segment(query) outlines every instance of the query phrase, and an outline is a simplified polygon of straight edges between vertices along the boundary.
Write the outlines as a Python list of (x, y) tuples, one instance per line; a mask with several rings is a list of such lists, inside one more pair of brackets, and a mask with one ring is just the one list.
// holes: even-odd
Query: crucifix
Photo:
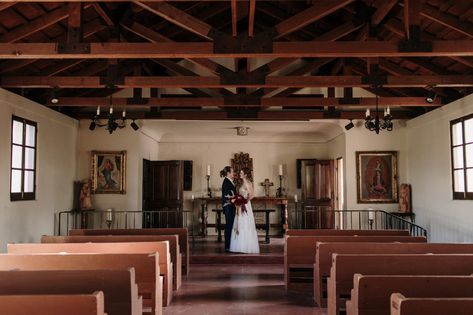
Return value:
[(260, 185), (264, 187), (265, 196), (268, 197), (269, 197), (269, 193), (270, 187), (274, 185), (273, 183), (268, 180), (270, 179), (265, 179)]

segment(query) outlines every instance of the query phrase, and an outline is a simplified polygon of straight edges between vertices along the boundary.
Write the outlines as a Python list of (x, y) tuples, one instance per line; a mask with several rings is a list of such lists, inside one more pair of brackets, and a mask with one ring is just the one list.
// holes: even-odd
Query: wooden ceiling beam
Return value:
[[(284, 97), (262, 98), (253, 98), (241, 105), (252, 107), (257, 107), (261, 106), (268, 107), (317, 107), (326, 106), (357, 107), (376, 106), (376, 98), (372, 97), (353, 98), (353, 102), (347, 103), (344, 98), (329, 97), (327, 98), (304, 96), (300, 97)], [(227, 107), (239, 105), (230, 97), (228, 98), (222, 97), (165, 97), (145, 98), (139, 102), (131, 98), (120, 98), (114, 97), (113, 100), (114, 105), (121, 106), (127, 105), (133, 108), (141, 105), (147, 107), (159, 106), (160, 107)], [(379, 97), (379, 106), (404, 107), (418, 106), (435, 107), (442, 105), (440, 99), (435, 99), (433, 103), (427, 103), (424, 97)], [(60, 104), (46, 104), (50, 106), (81, 107), (86, 107), (107, 106), (109, 103), (109, 98), (105, 97), (60, 97)]]
[(209, 34), (212, 29), (212, 26), (169, 4), (164, 2), (158, 3), (153, 3), (138, 1), (134, 1), (135, 4), (157, 15), (158, 15), (172, 23), (177, 25), (184, 29), (185, 29), (208, 40), (212, 40)]
[[(189, 76), (179, 76), (175, 77), (163, 76), (146, 76), (142, 77), (132, 76), (123, 77), (123, 82), (116, 82), (117, 88), (131, 88), (136, 87), (149, 88), (153, 87), (162, 88), (227, 88), (242, 87), (253, 88), (258, 87), (271, 88), (304, 87), (368, 87), (374, 85), (366, 77), (353, 75), (354, 76), (270, 76), (266, 78), (265, 82), (258, 83), (245, 81), (232, 83), (226, 82), (222, 82), (219, 77)], [(87, 76), (59, 76), (55, 77), (35, 76), (4, 76), (0, 78), (0, 86), (11, 88), (17, 87), (30, 88), (48, 88), (52, 87), (75, 88), (102, 88), (106, 86), (101, 77)], [(473, 75), (410, 75), (412, 76), (405, 75), (401, 76), (384, 76), (385, 82), (380, 84), (384, 87), (422, 87), (429, 86), (452, 87), (468, 87), (473, 86)]]
[(108, 13), (106, 8), (104, 8), (102, 4), (98, 2), (92, 4), (95, 10), (103, 20), (106, 24), (106, 25), (110, 26), (110, 27), (114, 25), (114, 23)]
[(232, 30), (232, 35), (233, 37), (237, 37), (238, 35), (237, 22), (238, 22), (237, 1), (235, 0), (231, 0), (231, 12)]
[(249, 0), (249, 14), (248, 31), (248, 35), (249, 37), (253, 37), (254, 33), (255, 18), (256, 4), (256, 0)]
[(280, 38), (291, 33), (328, 15), (353, 2), (355, 0), (334, 0), (332, 1), (327, 1), (318, 3), (307, 9), (297, 14), (292, 17), (277, 24), (275, 27), (277, 34), (275, 38)]
[(16, 4), (16, 2), (3, 2), (5, 3), (1, 3), (0, 6), (0, 11), (6, 10), (7, 9), (12, 6)]
[(274, 42), (272, 52), (244, 52), (240, 51), (230, 52), (215, 52), (213, 43), (207, 42), (142, 43), (116, 43), (112, 42), (100, 43), (90, 43), (90, 52), (83, 52), (63, 54), (58, 52), (57, 43), (0, 43), (0, 58), (9, 59), (86, 59), (109, 58), (134, 59), (161, 58), (269, 58), (297, 58), (325, 57), (329, 58), (336, 57), (436, 57), (459, 56), (473, 56), (473, 40), (442, 40), (432, 42), (432, 51), (399, 51), (398, 42), (394, 41), (368, 41), (364, 42), (356, 41), (324, 42), (313, 41), (309, 42)]

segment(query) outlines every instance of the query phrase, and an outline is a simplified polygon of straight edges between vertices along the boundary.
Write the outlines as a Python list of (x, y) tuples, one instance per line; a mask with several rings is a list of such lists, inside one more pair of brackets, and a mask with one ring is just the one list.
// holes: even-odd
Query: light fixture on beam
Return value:
[(346, 126), (345, 124), (345, 128), (347, 131), (353, 128), (354, 126), (352, 119), (350, 119), (350, 121)]
[(433, 86), (431, 86), (426, 96), (425, 101), (430, 104), (433, 103), (437, 95), (437, 94)]
[(55, 87), (54, 89), (52, 89), (51, 93), (50, 102), (53, 104), (58, 104), (59, 102), (59, 100), (57, 96), (56, 89)]
[[(122, 112), (122, 116), (119, 120), (114, 117), (114, 110), (112, 100), (112, 95), (110, 95), (109, 108), (109, 114), (107, 119), (104, 123), (100, 119), (100, 115), (101, 109), (99, 105), (97, 108), (96, 114), (92, 120), (89, 126), (89, 130), (93, 131), (98, 127), (104, 127), (111, 134), (118, 129), (126, 128), (126, 109), (124, 108)], [(138, 125), (135, 123), (134, 119), (130, 125), (135, 131), (139, 129)]]
[(384, 111), (384, 116), (380, 119), (378, 108), (379, 99), (377, 91), (378, 86), (374, 86), (373, 88), (376, 95), (376, 109), (375, 116), (371, 118), (371, 113), (369, 108), (366, 110), (365, 125), (366, 128), (371, 131), (375, 131), (377, 135), (382, 130), (392, 131), (393, 128), (392, 117), (390, 113), (390, 107), (388, 106)]
[(248, 134), (249, 127), (237, 126), (239, 127), (235, 127), (238, 136), (247, 136)]

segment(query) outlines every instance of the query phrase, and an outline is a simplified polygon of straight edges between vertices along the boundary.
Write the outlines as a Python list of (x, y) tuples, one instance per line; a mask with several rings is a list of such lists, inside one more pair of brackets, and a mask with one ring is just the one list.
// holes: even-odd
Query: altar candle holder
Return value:
[(279, 188), (277, 190), (277, 197), (283, 197), (283, 193), (282, 182), (283, 175), (281, 173), (279, 176), (280, 185), (279, 183)]
[(207, 196), (210, 198), (212, 198), (212, 192), (210, 186), (210, 175), (208, 174), (206, 175), (207, 183)]

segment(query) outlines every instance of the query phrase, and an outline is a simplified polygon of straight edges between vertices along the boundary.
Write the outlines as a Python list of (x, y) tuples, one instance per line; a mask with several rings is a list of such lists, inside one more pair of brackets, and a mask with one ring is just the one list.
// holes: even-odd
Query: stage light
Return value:
[(345, 128), (347, 131), (353, 128), (354, 126), (353, 121), (352, 123), (352, 119), (350, 119), (350, 123), (348, 123), (345, 127)]
[(136, 123), (134, 119), (130, 125), (133, 129), (133, 130), (137, 131), (139, 128), (139, 127)]
[(429, 90), (425, 99), (426, 102), (429, 103), (433, 103), (436, 97), (436, 93), (434, 89), (432, 88), (433, 89)]
[(93, 131), (94, 129), (95, 131), (96, 124), (95, 120), (94, 120), (90, 123), (89, 130)]

